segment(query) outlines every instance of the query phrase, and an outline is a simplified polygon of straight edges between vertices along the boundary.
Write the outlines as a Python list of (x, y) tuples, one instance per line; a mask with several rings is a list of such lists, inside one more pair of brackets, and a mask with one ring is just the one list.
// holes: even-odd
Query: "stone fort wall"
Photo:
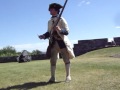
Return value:
[(120, 37), (116, 37), (112, 39), (114, 40), (110, 42), (108, 42), (108, 38), (95, 39), (87, 40), (78, 40), (78, 43), (76, 44), (74, 44), (74, 49), (73, 47), (75, 55), (76, 56), (78, 56), (90, 51), (91, 51), (103, 48), (116, 46), (120, 46)]
[[(75, 56), (78, 56), (83, 54), (87, 52), (99, 49), (109, 47), (114, 47), (112, 46), (116, 47), (114, 46), (120, 46), (120, 37), (116, 37), (112, 39), (114, 40), (110, 42), (108, 42), (108, 38), (95, 39), (87, 40), (78, 40), (78, 42), (79, 43), (75, 44), (74, 45), (73, 51), (74, 49)], [(16, 56), (12, 56), (14, 57), (0, 57), (0, 63), (13, 62), (17, 62), (16, 58), (18, 57)], [(32, 60), (44, 60), (48, 59), (45, 54), (41, 54), (43, 55), (34, 55), (30, 56), (32, 57)]]

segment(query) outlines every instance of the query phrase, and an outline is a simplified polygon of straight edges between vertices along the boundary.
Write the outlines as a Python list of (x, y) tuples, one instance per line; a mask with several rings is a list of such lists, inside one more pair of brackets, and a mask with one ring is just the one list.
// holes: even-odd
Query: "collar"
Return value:
[(59, 16), (53, 16), (50, 18), (54, 18)]

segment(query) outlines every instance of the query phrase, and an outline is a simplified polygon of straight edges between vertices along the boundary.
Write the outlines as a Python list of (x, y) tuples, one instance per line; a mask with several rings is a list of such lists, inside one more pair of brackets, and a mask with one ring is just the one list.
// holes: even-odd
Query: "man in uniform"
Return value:
[(52, 44), (51, 53), (50, 61), (51, 67), (51, 77), (49, 81), (50, 82), (55, 82), (56, 78), (55, 80), (55, 74), (56, 64), (59, 54), (60, 53), (61, 53), (63, 60), (65, 64), (66, 74), (66, 80), (64, 81), (69, 82), (71, 80), (70, 71), (70, 59), (74, 58), (75, 57), (73, 51), (73, 47), (69, 40), (67, 36), (69, 33), (69, 29), (66, 21), (62, 16), (60, 19), (57, 25), (57, 27), (56, 25), (53, 29), (53, 25), (57, 22), (56, 21), (58, 18), (59, 13), (61, 8), (63, 8), (60, 4), (56, 3), (53, 3), (49, 5), (49, 9), (47, 10), (49, 10), (51, 15), (52, 15), (51, 19), (48, 22), (48, 31), (44, 34), (39, 36), (40, 39), (45, 39), (49, 38), (50, 42), (51, 46)]

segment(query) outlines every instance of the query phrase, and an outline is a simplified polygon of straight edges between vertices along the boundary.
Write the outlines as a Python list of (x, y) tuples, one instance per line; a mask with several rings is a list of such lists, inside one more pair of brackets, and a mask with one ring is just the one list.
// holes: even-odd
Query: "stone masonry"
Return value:
[(91, 51), (103, 48), (115, 46), (120, 46), (120, 37), (116, 37), (115, 36), (114, 41), (108, 42), (108, 38), (97, 39), (87, 40), (78, 40), (78, 44), (74, 44), (74, 48), (73, 49), (76, 57), (77, 56), (78, 56), (90, 51)]
[[(78, 40), (78, 44), (74, 44), (74, 48), (73, 49), (76, 57), (77, 56), (78, 56), (90, 51), (91, 51), (103, 48), (116, 46), (120, 46), (120, 37), (114, 37), (114, 41), (108, 42), (108, 38), (95, 39), (89, 40)], [(12, 56), (14, 57), (0, 57), (0, 63), (11, 62), (17, 62), (16, 58), (18, 57), (16, 56)], [(30, 56), (32, 57), (32, 60), (44, 60), (48, 59), (45, 54), (41, 54), (43, 55), (34, 55)]]

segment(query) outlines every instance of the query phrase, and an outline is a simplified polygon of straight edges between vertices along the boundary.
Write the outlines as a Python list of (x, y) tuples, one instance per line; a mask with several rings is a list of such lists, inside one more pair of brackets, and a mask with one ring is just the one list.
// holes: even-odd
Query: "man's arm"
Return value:
[(45, 37), (45, 39), (50, 37), (50, 33), (49, 32), (45, 32), (47, 33), (43, 34)]
[(45, 39), (50, 37), (50, 33), (48, 32), (47, 32), (44, 34), (39, 36), (40, 39)]
[(69, 34), (69, 30), (68, 25), (65, 19), (63, 17), (62, 19), (61, 17), (60, 22), (62, 26), (61, 28), (58, 26), (56, 26), (56, 29), (60, 31), (58, 32), (63, 35), (68, 35)]

